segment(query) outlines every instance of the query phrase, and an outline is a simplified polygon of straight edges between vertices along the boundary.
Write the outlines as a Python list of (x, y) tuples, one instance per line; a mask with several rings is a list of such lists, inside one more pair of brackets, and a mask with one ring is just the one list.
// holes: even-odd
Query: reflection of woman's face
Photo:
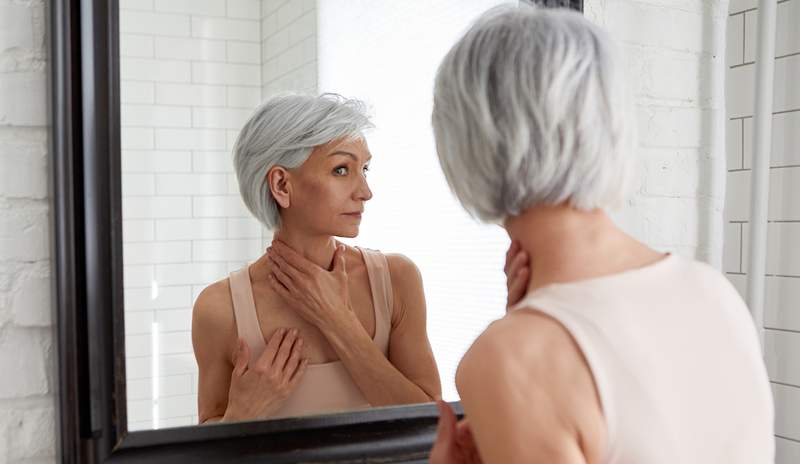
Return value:
[(291, 187), (290, 207), (282, 211), (282, 222), (291, 221), (292, 226), (314, 233), (345, 237), (356, 237), (358, 233), (365, 202), (373, 196), (367, 184), (366, 173), (371, 156), (365, 140), (337, 140), (315, 148), (307, 160), (298, 168), (291, 170), (289, 183)]

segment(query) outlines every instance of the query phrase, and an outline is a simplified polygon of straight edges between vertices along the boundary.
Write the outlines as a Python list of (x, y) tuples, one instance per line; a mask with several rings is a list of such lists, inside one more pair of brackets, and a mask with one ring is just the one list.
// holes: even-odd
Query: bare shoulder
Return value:
[(192, 339), (196, 355), (198, 359), (207, 353), (221, 352), (229, 356), (233, 353), (236, 343), (236, 332), (229, 278), (225, 278), (209, 285), (201, 291), (194, 304), (192, 315)]
[(392, 323), (393, 327), (397, 327), (409, 318), (413, 320), (424, 320), (426, 312), (425, 300), (421, 274), (415, 263), (405, 255), (397, 253), (385, 254), (388, 264), (393, 294), (393, 302)]
[(389, 268), (393, 285), (395, 285), (399, 288), (406, 288), (421, 285), (421, 274), (416, 264), (409, 258), (403, 254), (395, 253), (385, 255)]

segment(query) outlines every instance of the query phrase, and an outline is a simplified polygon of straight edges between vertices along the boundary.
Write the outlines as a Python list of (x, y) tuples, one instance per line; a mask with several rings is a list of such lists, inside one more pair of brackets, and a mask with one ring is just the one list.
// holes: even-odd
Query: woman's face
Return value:
[(285, 225), (318, 234), (345, 237), (356, 237), (358, 233), (365, 202), (372, 198), (372, 193), (368, 186), (366, 176), (371, 157), (365, 140), (344, 140), (340, 139), (315, 148), (307, 160), (299, 167), (290, 171), (288, 175), (288, 183), (290, 199), (289, 207), (282, 210), (281, 215), (282, 221)]

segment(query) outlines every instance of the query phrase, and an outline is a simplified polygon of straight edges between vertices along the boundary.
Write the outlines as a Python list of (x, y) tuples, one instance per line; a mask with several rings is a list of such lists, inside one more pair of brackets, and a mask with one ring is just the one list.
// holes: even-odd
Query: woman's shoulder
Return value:
[(227, 344), (234, 343), (227, 339), (235, 339), (235, 322), (232, 299), (230, 291), (230, 282), (228, 276), (210, 284), (203, 289), (195, 300), (192, 313), (192, 331), (193, 337), (198, 337), (207, 340), (214, 339)]

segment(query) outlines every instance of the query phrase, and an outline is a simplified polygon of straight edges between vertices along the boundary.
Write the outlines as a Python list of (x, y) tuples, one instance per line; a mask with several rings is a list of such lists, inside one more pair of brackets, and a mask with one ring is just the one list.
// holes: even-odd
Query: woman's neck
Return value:
[(273, 237), (273, 241), (279, 240), (286, 244), (302, 256), (326, 270), (331, 268), (333, 257), (337, 243), (335, 239), (329, 235), (317, 235), (304, 233), (304, 231), (293, 228), (289, 225), (285, 225), (276, 231)]
[(561, 283), (608, 275), (649, 264), (660, 259), (663, 255), (647, 247), (620, 230), (603, 210), (582, 211), (566, 206), (542, 206), (528, 209), (518, 216), (508, 218), (504, 225), (511, 239), (517, 240), (528, 255), (530, 276), (528, 292), (552, 283)]

